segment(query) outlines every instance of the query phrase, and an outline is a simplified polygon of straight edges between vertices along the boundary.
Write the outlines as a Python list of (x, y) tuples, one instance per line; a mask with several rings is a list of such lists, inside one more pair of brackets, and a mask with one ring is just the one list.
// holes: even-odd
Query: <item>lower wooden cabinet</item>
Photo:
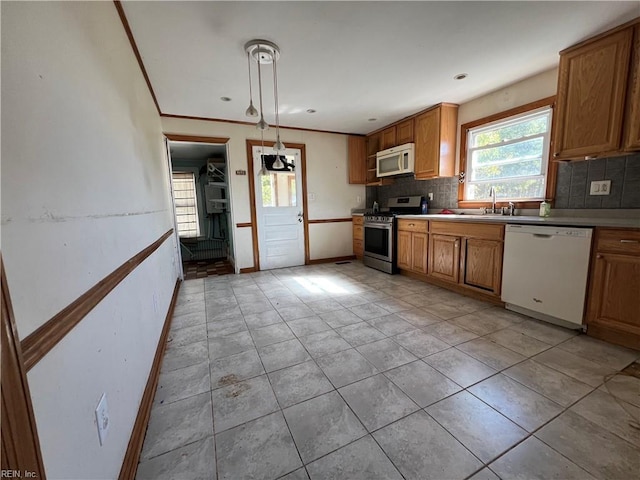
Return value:
[(456, 283), (458, 283), (459, 275), (460, 245), (461, 237), (447, 235), (431, 234), (429, 244), (429, 267), (428, 272), (431, 276)]
[(463, 252), (464, 258), (462, 263), (464, 270), (462, 274), (462, 283), (469, 286), (479, 288), (495, 295), (500, 295), (501, 291), (501, 280), (503, 249), (503, 243), (500, 241), (474, 238), (464, 239)]
[(499, 297), (501, 292), (504, 229), (504, 224), (499, 224), (435, 221), (431, 221), (429, 228), (428, 276), (449, 282), (495, 297)]
[(400, 219), (398, 223), (397, 244), (397, 265), (399, 269), (412, 271), (423, 274), (427, 274), (428, 242), (428, 222)]
[(364, 216), (359, 215), (352, 216), (353, 230), (353, 253), (358, 259), (362, 259), (364, 250)]
[(640, 350), (640, 231), (632, 230), (619, 230), (597, 229), (589, 289), (586, 319), (587, 334), (604, 340)]

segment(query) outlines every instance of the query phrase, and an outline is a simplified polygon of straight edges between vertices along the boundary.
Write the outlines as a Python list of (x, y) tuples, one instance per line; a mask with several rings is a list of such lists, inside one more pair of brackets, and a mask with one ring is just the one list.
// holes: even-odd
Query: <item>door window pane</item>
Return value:
[(262, 189), (262, 207), (293, 207), (297, 206), (295, 172), (278, 172), (270, 171), (269, 175), (260, 177)]

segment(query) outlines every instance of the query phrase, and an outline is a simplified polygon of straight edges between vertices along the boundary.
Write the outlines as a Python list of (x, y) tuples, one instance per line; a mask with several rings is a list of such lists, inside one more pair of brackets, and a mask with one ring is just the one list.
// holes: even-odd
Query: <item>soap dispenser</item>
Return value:
[(374, 201), (372, 210), (374, 214), (377, 214), (379, 211), (379, 206), (377, 201)]

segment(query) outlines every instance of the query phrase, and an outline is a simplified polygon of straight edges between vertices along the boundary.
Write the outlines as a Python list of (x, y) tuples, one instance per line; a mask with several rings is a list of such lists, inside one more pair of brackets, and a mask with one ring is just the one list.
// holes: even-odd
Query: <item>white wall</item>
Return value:
[[(135, 254), (152, 243), (172, 226), (167, 168), (159, 117), (112, 2), (2, 2), (2, 251), (19, 334), (22, 339)], [(50, 479), (94, 479), (117, 478), (176, 280), (175, 241), (169, 239), (134, 271), (28, 373), (46, 473)], [(111, 419), (109, 435), (104, 446), (99, 445), (93, 412), (103, 392), (107, 393)]]
[[(289, 129), (281, 129), (281, 138), (284, 143), (304, 143), (306, 148), (307, 186), (309, 197), (315, 196), (315, 200), (306, 199), (310, 220), (350, 217), (351, 208), (364, 208), (365, 190), (363, 185), (348, 185), (347, 135), (335, 134)], [(247, 170), (246, 139), (260, 140), (259, 132), (253, 126), (231, 123), (162, 117), (162, 126), (165, 133), (230, 138), (228, 145), (232, 218), (236, 248), (236, 264), (238, 268), (254, 267), (251, 233), (251, 228), (235, 228), (236, 223), (250, 222), (249, 186), (248, 177), (234, 174), (236, 170)], [(351, 230), (344, 227), (352, 224), (310, 224), (309, 234), (310, 252), (311, 259), (316, 259), (352, 255), (352, 241)], [(272, 145), (275, 139), (275, 132), (272, 128), (265, 136), (265, 143)], [(337, 241), (333, 234), (344, 235)], [(331, 239), (331, 244), (327, 244), (327, 239)], [(356, 201), (360, 196), (360, 204)]]
[(556, 94), (557, 86), (558, 69), (554, 68), (545, 72), (532, 76), (460, 105), (458, 112), (458, 126), (456, 143), (458, 151), (458, 168), (461, 151), (460, 140), (460, 126), (466, 123), (548, 97)]

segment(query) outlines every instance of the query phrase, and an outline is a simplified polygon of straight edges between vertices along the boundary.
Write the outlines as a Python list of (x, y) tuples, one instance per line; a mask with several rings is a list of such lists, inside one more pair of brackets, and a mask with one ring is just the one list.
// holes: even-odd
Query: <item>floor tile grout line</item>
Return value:
[[(589, 388), (590, 386), (590, 391), (588, 392), (583, 396), (576, 400), (571, 404), (566, 407), (562, 407), (565, 409), (558, 414), (551, 419), (546, 423), (542, 425), (525, 437), (524, 441), (532, 436), (542, 428), (555, 419), (559, 416), (561, 415), (571, 408), (577, 403), (583, 399), (587, 396), (592, 394), (593, 392), (594, 391), (599, 388), (602, 384), (600, 384), (596, 387), (592, 387), (591, 385), (587, 385)], [(463, 389), (463, 390), (467, 390), (473, 386), (498, 374), (501, 373), (511, 367), (519, 364), (525, 362), (530, 359), (533, 360), (534, 358), (535, 357), (541, 354), (545, 351), (550, 350), (548, 349), (547, 349), (542, 352), (539, 352), (533, 355), (529, 356), (520, 362), (517, 362), (517, 363), (505, 368), (498, 370), (497, 370), (496, 374), (492, 375), (469, 386)], [(571, 338), (569, 338), (564, 341), (550, 347), (550, 348), (554, 348), (562, 344), (563, 343), (570, 341), (573, 337)], [(385, 334), (382, 332), (385, 337), (390, 339), (395, 342), (394, 343), (398, 344), (393, 339), (394, 336), (395, 338), (395, 335), (393, 336)], [(568, 376), (569, 378), (573, 378), (576, 380), (578, 380), (571, 376), (566, 374), (565, 373), (558, 370), (556, 370), (560, 374)], [(613, 434), (615, 434), (614, 435), (627, 443), (630, 443), (624, 439), (620, 437), (616, 434), (613, 432), (609, 432)], [(491, 405), (487, 405), (490, 406), (488, 407), (494, 410), (499, 414), (505, 416), (506, 419), (507, 417), (500, 412), (494, 409), (493, 408)], [(492, 460), (492, 462), (494, 461), (501, 456), (507, 453), (507, 452), (511, 450), (509, 449), (499, 456)], [(456, 344), (456, 345), (451, 346), (451, 348), (455, 348), (457, 349), (455, 350), (461, 351), (461, 350), (456, 348), (460, 344)], [(424, 357), (425, 358), (429, 356), (422, 357), (418, 356), (418, 359), (424, 361)], [(477, 338), (482, 338), (487, 335), (494, 332), (490, 332), (490, 333), (480, 336)], [(316, 364), (317, 366), (316, 358), (315, 358), (312, 356), (311, 358)], [(386, 372), (390, 370), (388, 368), (387, 370), (379, 372), (380, 373), (384, 374)], [(517, 381), (517, 380), (510, 377), (507, 377), (514, 381), (518, 383), (521, 383)], [(478, 359), (475, 359), (472, 355), (471, 357), (480, 362), (483, 363), (485, 363)], [(520, 443), (515, 444), (512, 448), (513, 448), (523, 442), (518, 442)], [(299, 338), (294, 332), (295, 338), (299, 340)], [(530, 387), (523, 385), (525, 388), (530, 389)], [(507, 348), (509, 348), (503, 345), (497, 344), (503, 347)], [(385, 378), (386, 378), (390, 381), (393, 383), (393, 381), (387, 378), (385, 374)], [(375, 328), (370, 323), (369, 325), (370, 327)], [(554, 368), (549, 366), (546, 367), (553, 369), (554, 370), (555, 370)], [(265, 374), (268, 378), (268, 375), (265, 369)], [(584, 420), (591, 422), (589, 423), (594, 423), (587, 419)], [(524, 335), (526, 335), (526, 334), (522, 332), (518, 332)], [(334, 384), (334, 388), (337, 392), (337, 389)], [(337, 329), (332, 327), (331, 327), (334, 331)], [(534, 337), (530, 337), (537, 340), (539, 340)], [(256, 348), (254, 343), (254, 349), (255, 347), (257, 351), (257, 346)], [(306, 351), (306, 348), (303, 344), (303, 349), (304, 347)], [(534, 390), (531, 390), (537, 393), (539, 393)], [(367, 377), (364, 378), (370, 378), (371, 376)], [(207, 337), (208, 335), (208, 329), (207, 331)], [(465, 353), (466, 355), (466, 351), (461, 353)], [(402, 390), (402, 389), (398, 386), (399, 389)], [(353, 348), (355, 349), (356, 348), (352, 346), (352, 348)], [(450, 378), (448, 377), (445, 375), (446, 378)], [(403, 348), (405, 348), (401, 346), (401, 345), (399, 346)], [(333, 383), (329, 380), (332, 384), (333, 386)], [(481, 401), (482, 401), (482, 399), (478, 399)], [(608, 431), (610, 430), (606, 429), (604, 429)], [(214, 432), (214, 437), (215, 435), (215, 430)], [(489, 468), (487, 463), (487, 468)], [(509, 327), (504, 327), (507, 328), (511, 328)], [(243, 318), (244, 320), (244, 316), (243, 314)], [(245, 324), (246, 326), (246, 322), (245, 320)], [(337, 332), (339, 336), (339, 332)], [(374, 342), (370, 342), (368, 343), (372, 343)], [(515, 353), (519, 353), (521, 352), (517, 352)], [(262, 360), (260, 356), (261, 362)], [(416, 361), (418, 360), (414, 360), (414, 362)], [(263, 367), (264, 369), (264, 365), (263, 363)], [(470, 393), (473, 395), (470, 391), (469, 393)], [(547, 397), (545, 396), (545, 398), (549, 398)], [(356, 418), (358, 418), (357, 416), (356, 414)], [(574, 462), (572, 461), (572, 463), (576, 463)], [(358, 382), (356, 381), (357, 382), (352, 382), (354, 383)], [(511, 419), (508, 420), (512, 421)], [(553, 447), (548, 446), (551, 448)], [(538, 440), (542, 441), (539, 439), (538, 439)], [(462, 328), (464, 327), (459, 327)], [(496, 343), (498, 342), (493, 342)], [(542, 342), (545, 343), (547, 342)], [(408, 362), (411, 363), (413, 362)], [(277, 396), (276, 399), (277, 401)], [(447, 398), (449, 397), (444, 397)], [(412, 398), (411, 400), (413, 401)], [(354, 414), (355, 416), (355, 411)], [(404, 418), (406, 417), (401, 417)], [(569, 460), (571, 461), (570, 458)], [(391, 298), (393, 298), (392, 296)], [(493, 368), (492, 366), (491, 368)], [(580, 381), (579, 379), (578, 381)], [(457, 393), (459, 393), (458, 391)], [(549, 400), (551, 400), (550, 398)], [(441, 399), (440, 401), (442, 401)], [(436, 401), (435, 403), (437, 403)], [(483, 403), (485, 403), (484, 401)], [(425, 408), (427, 408), (426, 406)], [(393, 421), (392, 423), (394, 423)], [(382, 428), (384, 428), (383, 426)], [(373, 433), (372, 431), (371, 433)], [(580, 468), (582, 468), (581, 466)], [(342, 339), (342, 336), (341, 337)], [(394, 384), (395, 386), (395, 383)], [(404, 391), (403, 392), (404, 394)], [(475, 395), (474, 396), (475, 398)], [(526, 429), (525, 430), (526, 432)], [(546, 443), (545, 444), (546, 446)], [(555, 452), (555, 449), (554, 450)], [(385, 453), (386, 455), (386, 452)]]

